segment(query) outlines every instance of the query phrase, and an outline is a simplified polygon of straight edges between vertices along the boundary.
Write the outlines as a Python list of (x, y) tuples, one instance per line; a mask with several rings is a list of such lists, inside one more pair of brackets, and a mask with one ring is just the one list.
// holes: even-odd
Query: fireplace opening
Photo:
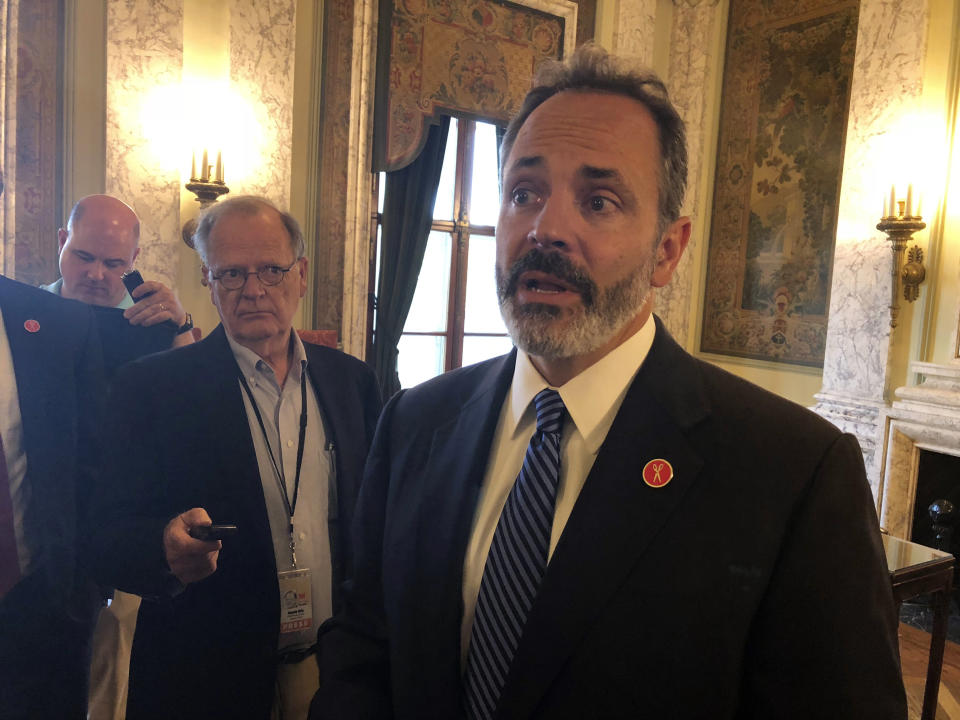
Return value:
[[(914, 509), (911, 540), (920, 544), (944, 550), (951, 553), (956, 557), (960, 557), (960, 457), (921, 449), (917, 475), (917, 488)], [(953, 534), (948, 541), (938, 541), (929, 507), (938, 500), (946, 500), (953, 504), (956, 514), (943, 520), (948, 523), (955, 522)]]
[[(943, 550), (960, 559), (960, 457), (948, 454), (920, 449), (911, 536), (912, 541), (926, 546)], [(930, 633), (932, 626), (932, 613), (928, 597), (921, 596), (904, 604), (901, 608), (900, 617), (901, 621)], [(948, 625), (948, 640), (960, 643), (960, 573), (955, 565), (954, 581)], [(939, 528), (931, 515), (931, 506), (939, 502)]]

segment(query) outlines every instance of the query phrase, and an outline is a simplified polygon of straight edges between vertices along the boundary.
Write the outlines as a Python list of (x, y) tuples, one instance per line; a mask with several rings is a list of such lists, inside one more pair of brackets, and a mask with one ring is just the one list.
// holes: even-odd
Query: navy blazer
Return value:
[[(238, 381), (239, 370), (221, 325), (201, 342), (142, 359), (120, 369), (113, 383), (108, 435), (111, 447), (105, 481), (96, 503), (99, 525), (92, 542), (92, 564), (102, 582), (146, 597), (141, 605), (132, 654), (128, 717), (268, 717), (274, 689), (279, 623), (279, 594), (273, 546), (255, 451)], [(349, 527), (364, 462), (380, 408), (379, 394), (372, 371), (363, 363), (334, 349), (305, 344), (309, 373), (325, 423), (325, 433), (335, 452), (335, 482), (330, 485), (329, 523), (335, 610), (340, 604), (338, 589), (350, 557), (344, 528)], [(172, 517), (193, 507), (204, 507), (215, 522), (237, 523), (241, 534), (224, 542), (215, 574), (189, 586), (182, 592), (166, 567), (162, 545), (163, 528)]]
[[(684, 353), (658, 321), (654, 345), (626, 395), (552, 556), (501, 696), (497, 718), (904, 718), (906, 708), (899, 668), (894, 605), (872, 498), (857, 441), (808, 411)], [(460, 636), (463, 562), (495, 427), (513, 374), (514, 354), (449, 373), (393, 398), (383, 412), (366, 469), (355, 525), (357, 567), (343, 611), (321, 629), (321, 683), (310, 718), (461, 718)], [(675, 477), (664, 487), (649, 487), (641, 477), (646, 462), (668, 459)]]
[(83, 526), (96, 475), (99, 430), (105, 396), (100, 346), (92, 311), (84, 305), (0, 276), (0, 306), (13, 361), (23, 430), (23, 448), (27, 457), (26, 482), (30, 489), (30, 500), (24, 520), (26, 534), (35, 545), (32, 552), (46, 578), (50, 599), (64, 604), (73, 616), (89, 621), (100, 601), (78, 569), (77, 548), (84, 535)]

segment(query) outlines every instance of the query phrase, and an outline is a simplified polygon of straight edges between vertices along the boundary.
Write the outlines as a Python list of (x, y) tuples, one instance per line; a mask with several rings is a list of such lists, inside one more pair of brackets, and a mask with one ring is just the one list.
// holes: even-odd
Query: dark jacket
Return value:
[[(143, 597), (132, 651), (128, 717), (267, 718), (274, 691), (280, 604), (274, 551), (254, 447), (238, 381), (239, 371), (221, 325), (200, 343), (142, 359), (121, 369), (114, 380), (108, 432), (112, 447), (102, 491), (95, 504), (100, 524), (92, 541), (92, 558), (99, 580)], [(341, 604), (338, 587), (350, 559), (347, 536), (364, 462), (381, 403), (372, 373), (362, 362), (330, 348), (307, 345), (308, 371), (324, 418), (327, 439), (334, 444), (336, 482), (330, 485), (329, 523), (335, 610)], [(241, 534), (224, 542), (215, 574), (175, 595), (178, 585), (166, 569), (162, 545), (162, 530), (172, 517), (192, 507), (204, 507), (215, 521), (237, 523)]]
[[(654, 345), (627, 393), (558, 542), (528, 619), (501, 697), (498, 718), (797, 718), (905, 718), (906, 709), (899, 669), (894, 605), (873, 503), (856, 440), (810, 412), (688, 355), (658, 323)], [(451, 720), (462, 716), (460, 624), (464, 557), (494, 432), (513, 373), (514, 354), (448, 374), (394, 397), (383, 412), (366, 469), (354, 533), (358, 571), (344, 610), (321, 630), (321, 685), (310, 718), (387, 718)], [(675, 477), (663, 487), (651, 487), (642, 479), (643, 466), (657, 458), (671, 462)]]

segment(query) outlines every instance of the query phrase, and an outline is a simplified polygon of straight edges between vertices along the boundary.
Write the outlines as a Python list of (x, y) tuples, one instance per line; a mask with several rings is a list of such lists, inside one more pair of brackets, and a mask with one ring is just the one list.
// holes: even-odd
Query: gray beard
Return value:
[(564, 359), (588, 354), (604, 346), (637, 315), (648, 296), (655, 258), (651, 256), (650, 260), (628, 276), (608, 287), (600, 289), (589, 279), (592, 292), (581, 292), (582, 304), (570, 311), (542, 303), (517, 304), (515, 291), (507, 292), (512, 280), (504, 276), (499, 267), (495, 269), (501, 313), (514, 345), (531, 355), (548, 359)]

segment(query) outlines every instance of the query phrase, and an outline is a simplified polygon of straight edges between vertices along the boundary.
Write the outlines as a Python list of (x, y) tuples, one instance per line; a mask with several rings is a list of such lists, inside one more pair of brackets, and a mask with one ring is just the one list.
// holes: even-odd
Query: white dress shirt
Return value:
[[(561, 440), (561, 464), (549, 552), (551, 557), (586, 479), (630, 385), (651, 347), (655, 332), (655, 325), (651, 317), (640, 330), (587, 369), (557, 389), (567, 409)], [(487, 556), (500, 515), (521, 468), (529, 441), (536, 429), (536, 412), (533, 400), (537, 393), (550, 386), (537, 370), (526, 353), (519, 349), (511, 386), (502, 406), (475, 512), (473, 526), (464, 561), (463, 588), (464, 611), (461, 629), (461, 662), (465, 665), (476, 604)]]
[[(293, 503), (301, 407), (301, 382), (307, 382), (307, 424), (300, 477), (299, 494), (293, 518), (297, 568), (311, 570), (312, 628), (300, 632), (280, 634), (279, 649), (310, 646), (315, 642), (318, 625), (332, 615), (331, 556), (328, 527), (329, 483), (334, 481), (331, 455), (328, 451), (321, 415), (306, 367), (307, 361), (303, 345), (296, 333), (292, 333), (293, 350), (286, 380), (281, 388), (271, 366), (251, 350), (228, 338), (231, 349), (257, 403), (273, 453), (282, 455), (282, 471), (288, 499)], [(277, 569), (281, 572), (293, 569), (290, 546), (289, 519), (279, 483), (264, 436), (249, 397), (238, 381), (238, 388), (243, 398), (257, 459), (272, 536)]]

